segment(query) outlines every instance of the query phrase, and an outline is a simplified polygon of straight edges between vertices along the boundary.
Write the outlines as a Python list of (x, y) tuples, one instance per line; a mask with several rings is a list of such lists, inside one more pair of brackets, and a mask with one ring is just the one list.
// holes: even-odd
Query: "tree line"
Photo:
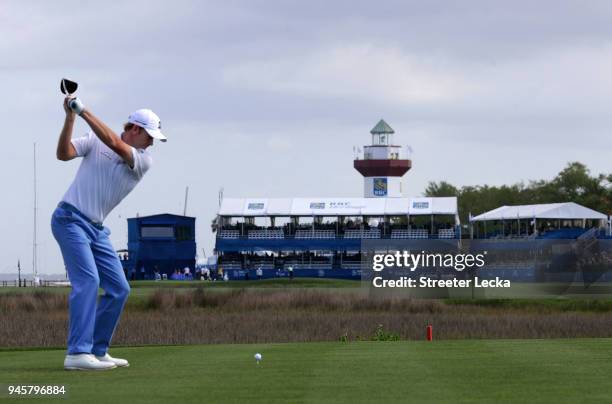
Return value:
[(496, 208), (502, 206), (565, 202), (574, 202), (608, 215), (612, 215), (612, 174), (601, 174), (593, 176), (585, 165), (579, 162), (571, 162), (551, 180), (544, 180), (530, 181), (526, 184), (522, 182), (511, 185), (494, 186), (482, 185), (457, 187), (445, 181), (437, 182), (429, 182), (424, 196), (435, 197), (457, 196), (458, 200), (458, 205), (461, 222), (468, 223), (470, 213), (474, 216)]

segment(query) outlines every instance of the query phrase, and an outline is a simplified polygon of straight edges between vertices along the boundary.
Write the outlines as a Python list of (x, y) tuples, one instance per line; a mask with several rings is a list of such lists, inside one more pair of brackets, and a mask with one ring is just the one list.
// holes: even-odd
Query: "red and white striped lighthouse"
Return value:
[(401, 158), (405, 155), (402, 146), (392, 144), (394, 131), (382, 118), (375, 127), (370, 132), (372, 135), (372, 144), (364, 146), (363, 156), (358, 156), (354, 161), (354, 167), (364, 178), (364, 197), (402, 197), (401, 177), (412, 167), (411, 159)]

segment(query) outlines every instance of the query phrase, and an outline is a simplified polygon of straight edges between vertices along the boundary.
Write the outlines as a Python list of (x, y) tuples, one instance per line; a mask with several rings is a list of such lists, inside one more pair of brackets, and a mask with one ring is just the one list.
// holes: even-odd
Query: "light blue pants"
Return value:
[[(91, 223), (80, 213), (58, 207), (53, 214), (51, 224), (53, 234), (60, 247), (71, 284), (72, 289), (69, 299), (69, 315), (68, 354), (89, 353), (102, 357), (107, 351), (120, 316), (130, 291), (129, 285), (125, 277), (120, 261), (109, 240), (110, 231), (105, 227), (97, 226)], [(100, 287), (104, 290), (104, 294), (98, 298), (98, 291)]]

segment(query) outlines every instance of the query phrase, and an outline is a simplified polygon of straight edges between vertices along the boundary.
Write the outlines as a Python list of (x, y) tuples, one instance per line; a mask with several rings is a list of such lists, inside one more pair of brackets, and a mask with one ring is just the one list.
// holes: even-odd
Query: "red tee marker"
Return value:
[(432, 325), (428, 325), (426, 329), (427, 337), (427, 341), (432, 341), (433, 337), (432, 329)]

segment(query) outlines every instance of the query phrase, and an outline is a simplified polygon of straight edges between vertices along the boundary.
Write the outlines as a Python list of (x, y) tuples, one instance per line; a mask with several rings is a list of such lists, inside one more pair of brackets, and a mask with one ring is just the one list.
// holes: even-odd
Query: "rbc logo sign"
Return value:
[(373, 194), (376, 196), (387, 196), (387, 178), (374, 178), (373, 181)]

